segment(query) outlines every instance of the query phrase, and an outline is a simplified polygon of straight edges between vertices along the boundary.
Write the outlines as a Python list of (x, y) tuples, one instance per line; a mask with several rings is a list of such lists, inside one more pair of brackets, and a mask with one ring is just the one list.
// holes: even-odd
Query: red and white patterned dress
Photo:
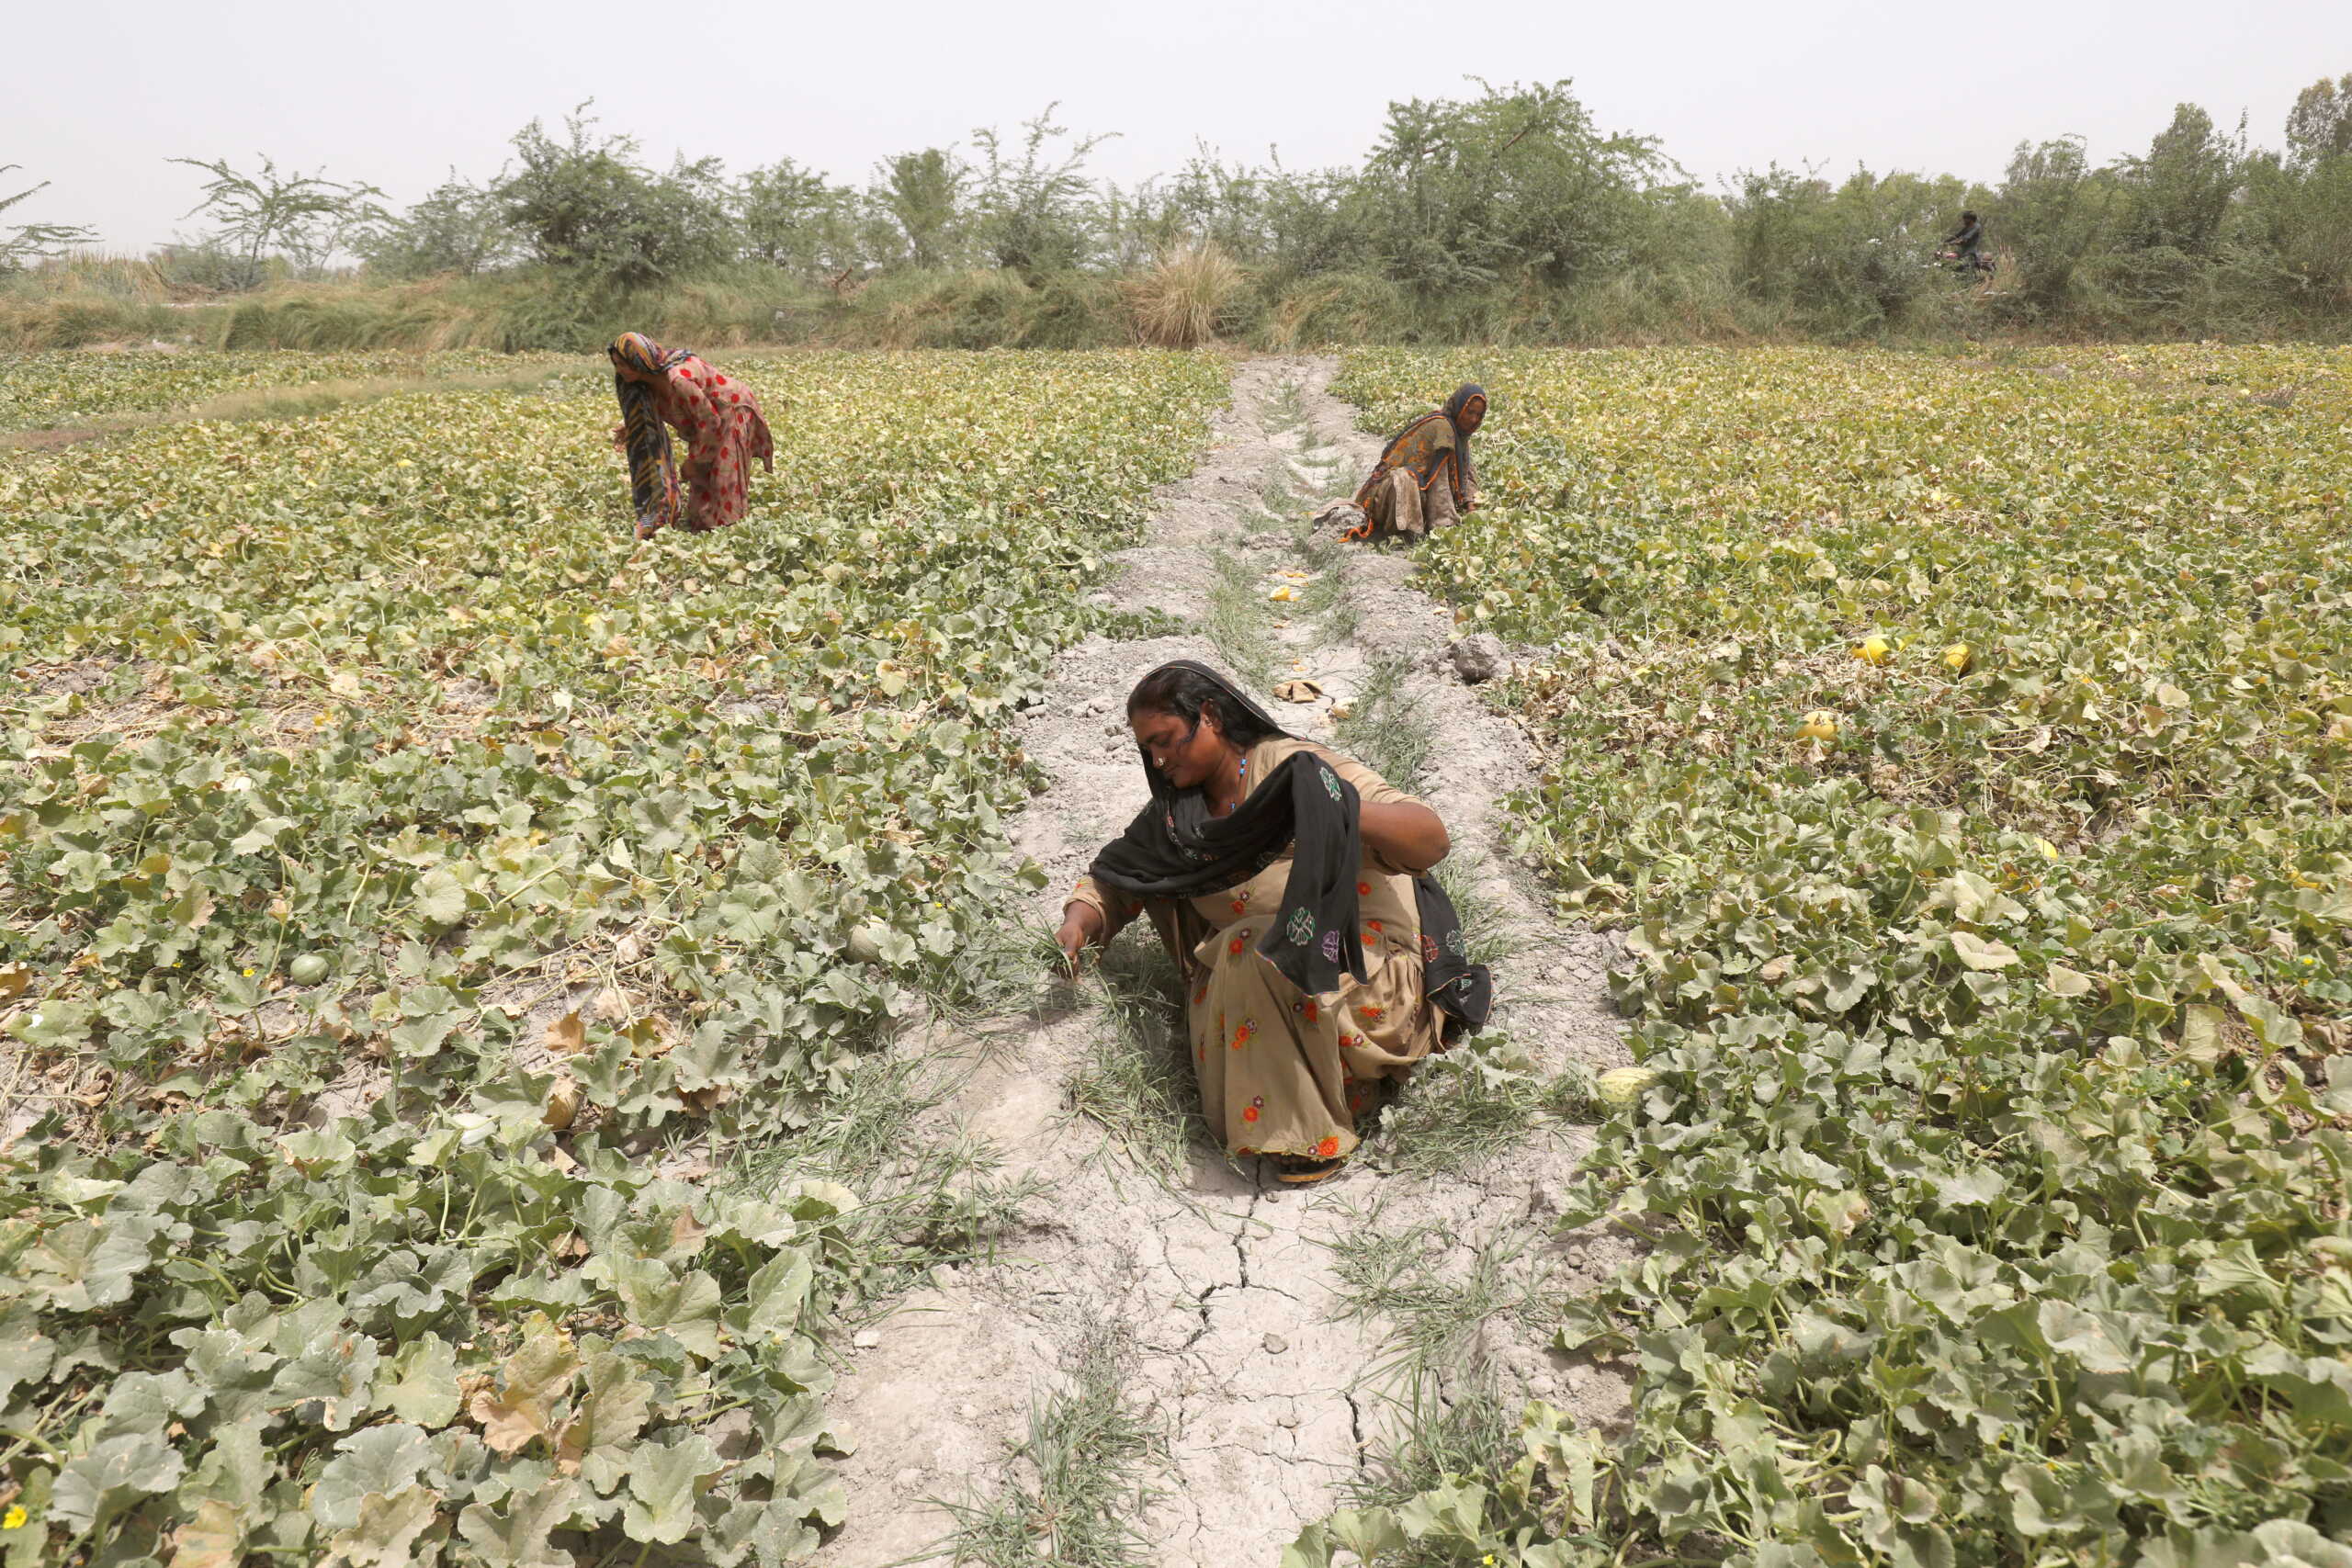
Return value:
[(719, 373), (699, 357), (690, 355), (668, 367), (655, 393), (662, 420), (680, 433), (688, 449), (683, 475), (691, 489), (682, 525), (694, 532), (731, 525), (746, 515), (749, 462), (758, 458), (765, 471), (773, 472), (773, 443), (755, 392), (740, 379)]

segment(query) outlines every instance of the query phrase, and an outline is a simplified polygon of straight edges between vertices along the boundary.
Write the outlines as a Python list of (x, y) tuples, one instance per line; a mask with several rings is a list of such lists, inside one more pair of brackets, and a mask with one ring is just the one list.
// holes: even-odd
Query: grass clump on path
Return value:
[(984, 1502), (946, 1504), (958, 1526), (946, 1549), (953, 1562), (989, 1568), (1023, 1568), (1041, 1561), (1083, 1568), (1145, 1568), (1149, 1561), (1141, 1523), (1155, 1496), (1148, 1474), (1166, 1446), (1159, 1429), (1131, 1407), (1126, 1386), (1132, 1350), (1108, 1327), (1089, 1330), (1069, 1358), (1063, 1385), (1035, 1401), (1012, 1470), (996, 1495)]

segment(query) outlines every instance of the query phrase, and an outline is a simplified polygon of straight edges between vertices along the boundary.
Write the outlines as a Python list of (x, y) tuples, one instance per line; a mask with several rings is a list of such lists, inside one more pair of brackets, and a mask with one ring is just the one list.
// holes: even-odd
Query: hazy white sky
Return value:
[(964, 141), (978, 124), (1012, 128), (1057, 98), (1071, 129), (1122, 133), (1097, 152), (1097, 172), (1125, 181), (1176, 166), (1203, 138), (1230, 156), (1260, 161), (1274, 146), (1294, 168), (1356, 161), (1370, 146), (1390, 99), (1461, 95), (1474, 75), (1500, 83), (1569, 78), (1604, 128), (1645, 132), (1707, 183), (1773, 161), (1996, 176), (2018, 140), (2080, 133), (2098, 160), (2142, 148), (2184, 99), (2231, 123), (2245, 110), (2256, 142), (2275, 146), (2294, 93), (2317, 77), (2352, 72), (2352, 4), (2345, 0), (2051, 0), (1969, 5), (1945, 0), (1754, 0), (1587, 6), (1562, 0), (1481, 0), (1453, 6), (1388, 0), (1010, 0), (995, 5), (880, 0), (677, 6), (511, 0), (251, 0), (212, 8), (164, 0), (97, 0), (94, 5), (10, 5), (4, 35), (17, 62), (0, 119), (0, 162), (23, 164), (0, 195), (43, 177), (54, 184), (5, 220), (87, 222), (117, 249), (169, 239), (201, 183), (173, 153), (249, 161), (256, 152), (414, 199), (454, 167), (476, 178), (495, 172), (517, 127), (593, 96), (606, 128), (637, 133), (653, 155), (717, 153), (737, 171), (786, 154), (857, 183), (888, 152)]

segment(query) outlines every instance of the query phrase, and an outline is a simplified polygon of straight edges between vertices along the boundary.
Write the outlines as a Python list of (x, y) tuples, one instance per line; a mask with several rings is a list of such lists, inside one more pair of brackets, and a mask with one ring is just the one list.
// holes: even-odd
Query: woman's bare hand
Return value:
[(1103, 918), (1100, 911), (1086, 903), (1073, 903), (1066, 907), (1064, 919), (1056, 935), (1056, 942), (1061, 953), (1066, 974), (1074, 978), (1079, 971), (1083, 949), (1100, 939), (1103, 929)]

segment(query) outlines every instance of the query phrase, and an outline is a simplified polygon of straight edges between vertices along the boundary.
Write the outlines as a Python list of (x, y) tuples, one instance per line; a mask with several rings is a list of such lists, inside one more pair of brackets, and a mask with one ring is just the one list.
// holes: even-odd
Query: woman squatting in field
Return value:
[(1471, 457), (1471, 437), (1482, 423), (1487, 406), (1486, 393), (1477, 384), (1464, 384), (1440, 409), (1415, 418), (1390, 438), (1372, 472), (1352, 500), (1363, 522), (1342, 534), (1344, 538), (1356, 541), (1400, 537), (1412, 541), (1437, 528), (1450, 525), (1476, 505), (1475, 466)]
[(1484, 1024), (1492, 989), (1485, 966), (1472, 964), (1453, 904), (1427, 872), (1449, 852), (1449, 835), (1438, 814), (1359, 762), (1288, 734), (1245, 695), (1206, 666), (1184, 660), (1156, 669), (1133, 690), (1127, 707), (1152, 797), (1121, 838), (1102, 850), (1067, 903), (1057, 941), (1073, 966), (1085, 945), (1105, 942), (1140, 913), (1148, 916), (1185, 981), (1190, 1042), (1207, 1125), (1234, 1156), (1266, 1156), (1285, 1182), (1312, 1182), (1331, 1175), (1358, 1143), (1357, 1118), (1375, 1109), (1378, 1086), (1397, 1081), (1458, 1029)]
[[(749, 461), (755, 457), (772, 473), (773, 443), (756, 396), (750, 388), (716, 371), (690, 351), (666, 349), (642, 334), (628, 332), (608, 345), (622, 416), (613, 434), (614, 444), (628, 455), (638, 540), (675, 523), (698, 533), (738, 522), (746, 513)], [(689, 447), (684, 470), (690, 494), (681, 517), (679, 469), (673, 459), (669, 431), (674, 425)]]

